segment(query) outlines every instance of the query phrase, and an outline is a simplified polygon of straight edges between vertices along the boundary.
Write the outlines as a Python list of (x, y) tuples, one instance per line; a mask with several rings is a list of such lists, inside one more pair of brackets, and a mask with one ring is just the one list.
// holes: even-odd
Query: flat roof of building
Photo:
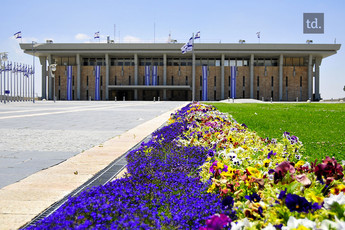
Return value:
[[(37, 43), (33, 45), (32, 43), (21, 43), (20, 47), (25, 51), (23, 52), (32, 55), (34, 50), (36, 56), (47, 56), (50, 54), (57, 56), (72, 56), (79, 53), (82, 56), (87, 56), (102, 57), (105, 53), (114, 56), (129, 57), (134, 54), (156, 57), (163, 55), (161, 54), (166, 54), (170, 56), (187, 58), (192, 56), (192, 51), (182, 55), (180, 48), (185, 44), (181, 43)], [(279, 56), (279, 55), (299, 57), (306, 56), (310, 54), (316, 57), (326, 58), (337, 53), (341, 46), (340, 44), (296, 44), (252, 43), (246, 43), (242, 44), (236, 43), (194, 43), (194, 53), (199, 57), (213, 57), (217, 54), (224, 54), (228, 56), (241, 58), (248, 57), (253, 54), (257, 57), (266, 57)]]

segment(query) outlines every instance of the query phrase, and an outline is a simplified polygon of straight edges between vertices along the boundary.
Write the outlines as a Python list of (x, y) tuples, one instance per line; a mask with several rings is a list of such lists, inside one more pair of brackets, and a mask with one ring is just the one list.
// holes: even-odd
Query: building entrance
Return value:
[(121, 100), (134, 100), (134, 92), (130, 90), (110, 90), (109, 96), (109, 100), (115, 100), (115, 96), (116, 98), (116, 99), (120, 101)]

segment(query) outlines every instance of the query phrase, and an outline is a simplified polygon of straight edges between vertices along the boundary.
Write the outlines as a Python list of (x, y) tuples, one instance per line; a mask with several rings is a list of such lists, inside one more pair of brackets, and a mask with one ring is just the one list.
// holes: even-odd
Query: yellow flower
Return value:
[(310, 201), (312, 202), (316, 202), (320, 204), (323, 202), (324, 198), (325, 197), (319, 196), (317, 196), (314, 191), (310, 191), (310, 192), (306, 194), (306, 198)]
[(217, 164), (217, 168), (222, 169), (223, 169), (224, 165), (224, 164), (218, 161)]
[(215, 190), (216, 186), (214, 183), (208, 188), (207, 193), (211, 193)]
[(330, 192), (335, 195), (338, 195), (341, 191), (345, 192), (345, 186), (344, 184), (340, 184), (336, 186), (331, 189)]
[(261, 172), (257, 169), (249, 166), (248, 168), (247, 166), (247, 169), (250, 174), (249, 176), (251, 176), (257, 178), (261, 178), (262, 176)]
[(304, 165), (306, 163), (302, 160), (301, 160), (297, 162), (295, 166), (295, 168), (298, 168)]
[(297, 229), (295, 228), (292, 230), (308, 230), (310, 229), (303, 226), (304, 225), (299, 225)]
[(265, 159), (263, 162), (264, 166), (267, 167), (268, 167), (271, 161), (269, 159)]

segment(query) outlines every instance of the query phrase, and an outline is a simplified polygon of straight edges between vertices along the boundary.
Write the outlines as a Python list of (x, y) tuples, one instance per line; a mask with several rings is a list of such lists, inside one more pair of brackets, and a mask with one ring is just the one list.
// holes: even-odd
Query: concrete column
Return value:
[[(165, 54), (163, 54), (163, 85), (166, 86), (167, 82), (167, 55)], [(163, 91), (163, 100), (167, 100), (167, 91), (165, 88)]]
[(195, 101), (195, 55), (193, 52), (192, 57), (192, 101)]
[(283, 55), (281, 54), (279, 58), (279, 101), (282, 101), (283, 97)]
[(39, 57), (40, 62), (42, 66), (42, 71), (41, 69), (42, 75), (42, 99), (47, 99), (47, 85), (46, 87), (47, 81), (46, 82), (47, 76), (47, 68), (46, 57)]
[(311, 54), (310, 53), (308, 60), (308, 99), (312, 100), (312, 96), (313, 90), (312, 91), (313, 87), (312, 89), (313, 77), (312, 79), (313, 75), (313, 64), (312, 60), (313, 58)]
[[(136, 54), (134, 54), (134, 66), (135, 64), (134, 69), (134, 85), (137, 86), (138, 84), (138, 55)], [(138, 91), (136, 88), (134, 91), (134, 100), (138, 100)]]
[(253, 100), (254, 96), (254, 54), (251, 54), (250, 59), (250, 98), (252, 98)]
[[(50, 71), (48, 71), (48, 100), (53, 100), (53, 85), (54, 87), (53, 80), (55, 79), (53, 79)], [(52, 56), (50, 53), (48, 56), (48, 66), (52, 64)]]
[(316, 58), (315, 65), (315, 100), (320, 100), (320, 67), (322, 60), (322, 58)]
[(107, 52), (105, 55), (106, 68), (106, 72), (105, 87), (106, 92), (105, 95), (105, 99), (108, 100), (109, 100), (109, 82), (110, 68), (109, 55)]
[(224, 81), (225, 75), (224, 77), (225, 73), (224, 68), (225, 56), (223, 53), (221, 56), (221, 100), (224, 100), (225, 99), (224, 92)]
[(80, 100), (81, 98), (81, 59), (80, 54), (76, 54), (76, 58), (77, 70), (77, 100)]

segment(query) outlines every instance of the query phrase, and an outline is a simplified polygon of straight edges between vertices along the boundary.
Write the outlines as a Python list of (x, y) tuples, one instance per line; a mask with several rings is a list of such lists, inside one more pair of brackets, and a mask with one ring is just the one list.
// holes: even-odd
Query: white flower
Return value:
[(286, 230), (297, 229), (298, 227), (299, 226), (303, 226), (307, 228), (316, 229), (316, 223), (306, 218), (302, 219), (296, 219), (295, 217), (291, 216), (290, 217), (287, 223), (287, 226), (283, 226), (282, 229), (282, 230)]
[(242, 161), (236, 158), (232, 160), (233, 164), (239, 166), (242, 164)]
[(307, 162), (301, 167), (306, 167), (310, 168), (310, 166), (311, 166), (309, 162)]
[(269, 225), (262, 229), (265, 230), (276, 230), (276, 229), (270, 222)]
[(345, 222), (343, 221), (339, 221), (339, 220), (336, 215), (335, 217), (336, 221), (335, 222), (328, 220), (323, 220), (321, 223), (320, 229), (323, 230), (327, 230), (331, 227), (332, 229), (341, 230), (345, 229)]
[(223, 150), (216, 153), (220, 156), (222, 156), (222, 155), (226, 157), (227, 156), (226, 151), (226, 149)]
[(234, 222), (231, 223), (231, 230), (241, 230), (246, 228), (247, 226), (248, 228), (252, 225), (246, 217), (244, 220), (243, 218), (243, 220), (236, 223)]
[(345, 197), (343, 192), (341, 192), (337, 195), (335, 195), (331, 194), (329, 198), (325, 198), (324, 201), (324, 206), (326, 209), (330, 209), (333, 203), (336, 202), (340, 205), (341, 205), (345, 204)]

